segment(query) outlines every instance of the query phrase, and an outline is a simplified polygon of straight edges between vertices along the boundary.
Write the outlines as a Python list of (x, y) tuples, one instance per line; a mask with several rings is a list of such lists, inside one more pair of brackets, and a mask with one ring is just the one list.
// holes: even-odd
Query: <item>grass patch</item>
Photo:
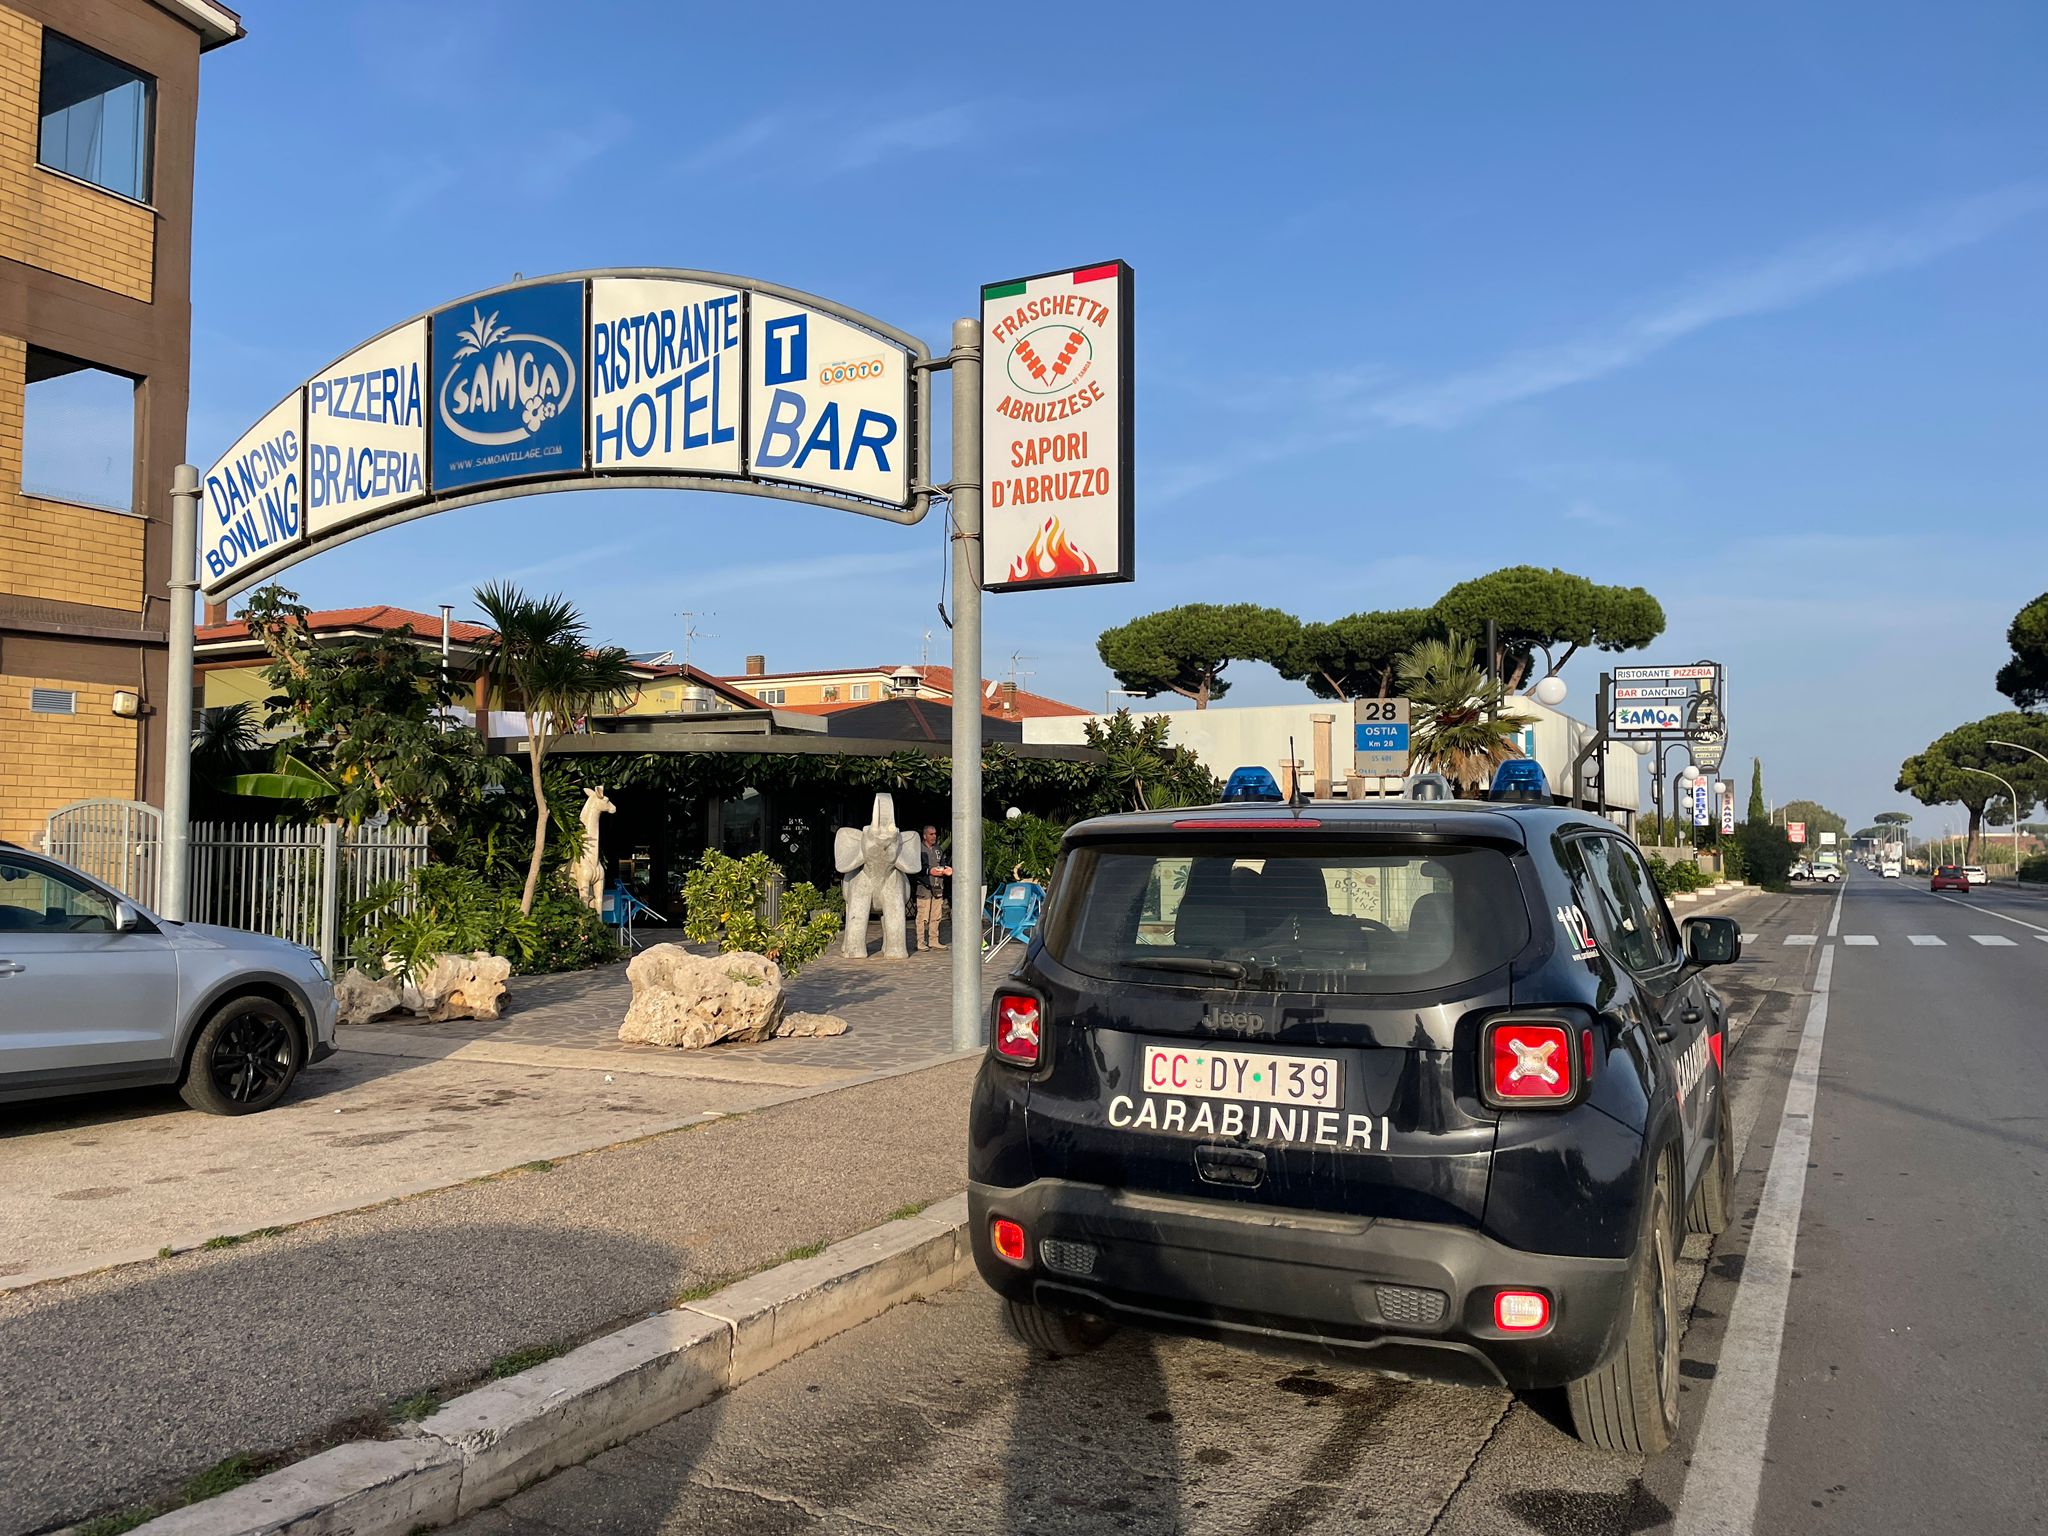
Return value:
[[(201, 1246), (205, 1250), (227, 1249), (253, 1240), (281, 1235), (286, 1229), (282, 1227), (270, 1227), (239, 1234), (224, 1234), (207, 1239)], [(170, 1249), (160, 1251), (160, 1257), (169, 1257)]]
[(495, 1380), (507, 1378), (535, 1367), (562, 1354), (565, 1348), (558, 1344), (531, 1347), (508, 1354), (493, 1361), (487, 1369), (488, 1378)]
[(120, 1536), (163, 1514), (228, 1493), (268, 1471), (277, 1459), (238, 1454), (224, 1459), (185, 1482), (175, 1495), (97, 1517), (76, 1526), (77, 1536)]
[(891, 1221), (908, 1219), (919, 1215), (930, 1205), (931, 1201), (917, 1201), (899, 1207), (888, 1215), (886, 1219)]
[(822, 1254), (829, 1245), (826, 1241), (820, 1240), (815, 1242), (792, 1248), (786, 1251), (776, 1263), (784, 1263), (810, 1259)]
[(723, 1275), (714, 1277), (684, 1290), (676, 1295), (675, 1304), (679, 1306), (705, 1300), (736, 1281), (740, 1277)]
[(157, 1255), (158, 1259), (167, 1259), (173, 1256), (174, 1251), (171, 1246), (167, 1245), (160, 1248)]
[(544, 1173), (552, 1170), (557, 1166), (553, 1160), (545, 1159), (540, 1159), (518, 1165), (520, 1171), (532, 1173)]
[(752, 987), (758, 987), (765, 984), (763, 978), (754, 972), (738, 969), (730, 969), (727, 974), (730, 980)]
[(438, 1394), (431, 1392), (424, 1392), (400, 1401), (393, 1405), (392, 1416), (397, 1422), (406, 1423), (418, 1422), (436, 1412), (443, 1402)]

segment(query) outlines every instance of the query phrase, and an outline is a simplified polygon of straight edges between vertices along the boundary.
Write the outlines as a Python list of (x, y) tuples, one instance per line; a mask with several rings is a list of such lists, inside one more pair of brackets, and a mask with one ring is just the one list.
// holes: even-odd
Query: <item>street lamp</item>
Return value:
[(1561, 677), (1550, 675), (1537, 682), (1531, 694), (1539, 704), (1553, 708), (1563, 703), (1567, 695), (1567, 685)]
[(1963, 771), (1991, 778), (2002, 785), (2008, 795), (2012, 811), (2013, 844), (2015, 879), (2017, 884), (2020, 854), (2020, 805), (2017, 793), (2011, 782), (1996, 774), (1958, 764)]

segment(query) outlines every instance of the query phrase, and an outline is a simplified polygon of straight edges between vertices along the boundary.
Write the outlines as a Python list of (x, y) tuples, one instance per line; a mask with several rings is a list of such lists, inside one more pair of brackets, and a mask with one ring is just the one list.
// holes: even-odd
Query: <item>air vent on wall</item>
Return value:
[(77, 691), (36, 687), (30, 690), (30, 709), (32, 713), (74, 715), (77, 711)]

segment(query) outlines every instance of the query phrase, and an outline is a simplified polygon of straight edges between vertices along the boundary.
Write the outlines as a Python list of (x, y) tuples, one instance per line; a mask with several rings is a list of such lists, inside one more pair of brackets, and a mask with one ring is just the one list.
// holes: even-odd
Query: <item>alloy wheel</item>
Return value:
[(267, 1012), (253, 1009), (237, 1014), (218, 1034), (207, 1065), (213, 1082), (223, 1096), (237, 1103), (254, 1103), (281, 1091), (291, 1074), (291, 1035), (282, 1020)]

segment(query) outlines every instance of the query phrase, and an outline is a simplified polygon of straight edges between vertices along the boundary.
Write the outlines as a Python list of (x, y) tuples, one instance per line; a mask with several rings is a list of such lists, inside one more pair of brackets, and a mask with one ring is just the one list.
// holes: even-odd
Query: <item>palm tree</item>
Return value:
[(1425, 639), (1398, 659), (1395, 672), (1402, 692), (1410, 699), (1412, 750), (1418, 765), (1444, 773), (1461, 791), (1488, 783), (1494, 769), (1503, 761), (1521, 755), (1517, 742), (1523, 721), (1501, 714), (1506, 694), (1504, 685), (1490, 681), (1476, 658), (1473, 643), (1454, 634), (1443, 639)]
[(637, 685), (622, 648), (591, 648), (583, 616), (562, 596), (530, 597), (509, 583), (494, 583), (478, 588), (473, 596), (495, 633), (484, 649), (481, 669), (517, 698), (525, 719), (530, 774), (537, 816), (533, 846), (521, 899), (522, 912), (531, 913), (538, 885), (550, 816), (543, 780), (543, 765), (554, 743), (574, 722), (613, 703)]

